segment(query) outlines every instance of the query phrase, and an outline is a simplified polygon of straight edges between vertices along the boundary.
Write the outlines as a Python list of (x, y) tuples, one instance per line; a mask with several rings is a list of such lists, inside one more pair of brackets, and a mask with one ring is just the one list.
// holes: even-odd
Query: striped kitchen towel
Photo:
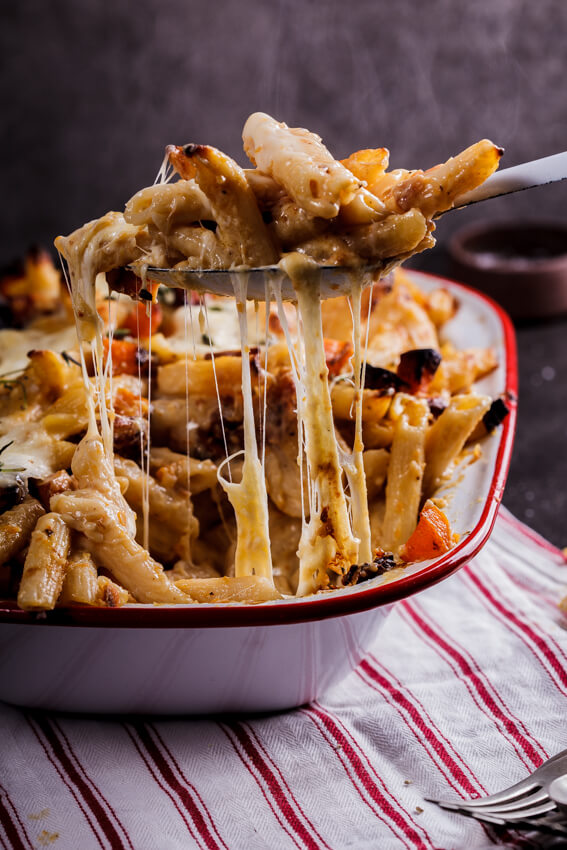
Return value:
[(567, 568), (563, 554), (502, 510), (489, 543), (475, 560), (441, 584), (394, 606), (371, 652), (342, 684), (311, 705), (279, 715), (242, 719), (86, 719), (0, 707), (0, 846), (7, 848), (53, 848), (57, 850), (151, 850), (303, 848), (455, 850), (496, 846), (551, 846), (517, 833), (498, 833), (471, 820), (447, 813), (424, 801), (424, 797), (467, 797), (492, 793), (525, 776), (549, 756), (567, 747), (567, 630), (557, 603), (567, 589)]

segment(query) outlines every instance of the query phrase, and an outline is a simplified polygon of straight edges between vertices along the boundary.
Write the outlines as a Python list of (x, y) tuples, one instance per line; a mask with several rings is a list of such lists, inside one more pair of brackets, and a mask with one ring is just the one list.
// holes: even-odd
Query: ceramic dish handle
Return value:
[(458, 198), (458, 208), (484, 200), (496, 197), (562, 180), (567, 178), (567, 151), (495, 172), (482, 185)]

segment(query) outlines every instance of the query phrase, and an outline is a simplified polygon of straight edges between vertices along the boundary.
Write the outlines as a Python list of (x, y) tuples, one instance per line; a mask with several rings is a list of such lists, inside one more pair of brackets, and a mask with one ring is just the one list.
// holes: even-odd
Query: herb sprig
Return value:
[[(0, 457), (0, 473), (4, 473), (8, 472), (13, 473), (24, 472), (26, 467), (12, 467), (14, 468), (5, 467), (3, 462)], [(12, 440), (0, 447), (0, 456), (15, 442)]]
[[(23, 376), (18, 376), (23, 371), (20, 369), (7, 372), (0, 375), (0, 386), (5, 387), (9, 392), (17, 386), (21, 389), (24, 405), (27, 406), (27, 395), (25, 383)], [(17, 377), (9, 377), (12, 375), (18, 375)]]

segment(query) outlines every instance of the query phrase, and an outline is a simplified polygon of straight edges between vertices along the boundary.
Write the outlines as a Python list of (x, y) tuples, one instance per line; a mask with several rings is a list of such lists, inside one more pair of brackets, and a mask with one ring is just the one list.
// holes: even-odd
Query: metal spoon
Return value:
[[(263, 302), (268, 291), (267, 285), (272, 280), (281, 281), (281, 292), (283, 300), (295, 300), (296, 296), (290, 279), (278, 265), (247, 269), (223, 270), (213, 269), (188, 270), (147, 267), (147, 277), (171, 287), (229, 296), (235, 295), (233, 281), (244, 275), (248, 277), (247, 298)], [(567, 179), (567, 151), (496, 172), (477, 188), (459, 197), (453, 209), (461, 209), (474, 203)], [(323, 265), (319, 268), (318, 282), (321, 300), (352, 292), (353, 274), (360, 280), (361, 273), (365, 278), (364, 283), (370, 283), (377, 273), (385, 274), (404, 261), (405, 256), (385, 259), (376, 264), (355, 269), (346, 267)], [(437, 218), (446, 213), (439, 213)]]
[[(270, 283), (281, 287), (281, 296), (283, 300), (293, 301), (297, 300), (291, 279), (278, 265), (245, 269), (223, 270), (211, 269), (191, 270), (148, 267), (146, 273), (147, 278), (170, 287), (224, 296), (235, 296), (235, 281), (241, 280), (246, 283), (247, 299), (259, 301), (271, 300)], [(313, 285), (319, 285), (321, 300), (352, 293), (354, 279), (358, 281), (363, 277), (363, 286), (369, 285), (378, 273), (383, 275), (401, 263), (403, 258), (394, 258), (380, 263), (358, 268), (322, 265), (317, 269), (317, 277), (313, 279)]]

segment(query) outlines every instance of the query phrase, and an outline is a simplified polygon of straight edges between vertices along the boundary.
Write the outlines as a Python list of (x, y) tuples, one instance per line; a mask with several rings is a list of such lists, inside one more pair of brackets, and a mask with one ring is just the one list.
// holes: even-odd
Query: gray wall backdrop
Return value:
[[(566, 45), (567, 1), (559, 0), (272, 0), (22, 0), (3, 8), (0, 32), (0, 161), (3, 222), (0, 231), (0, 263), (22, 252), (31, 241), (51, 244), (53, 237), (109, 210), (119, 208), (141, 186), (153, 181), (166, 143), (205, 142), (220, 147), (244, 163), (240, 139), (241, 126), (250, 111), (267, 110), (286, 122), (317, 130), (335, 155), (343, 156), (358, 147), (388, 146), (393, 166), (429, 167), (485, 135), (506, 148), (505, 165), (567, 149)], [(458, 226), (481, 216), (563, 217), (565, 188), (556, 186), (475, 208), (443, 220), (438, 235), (441, 242)]]

